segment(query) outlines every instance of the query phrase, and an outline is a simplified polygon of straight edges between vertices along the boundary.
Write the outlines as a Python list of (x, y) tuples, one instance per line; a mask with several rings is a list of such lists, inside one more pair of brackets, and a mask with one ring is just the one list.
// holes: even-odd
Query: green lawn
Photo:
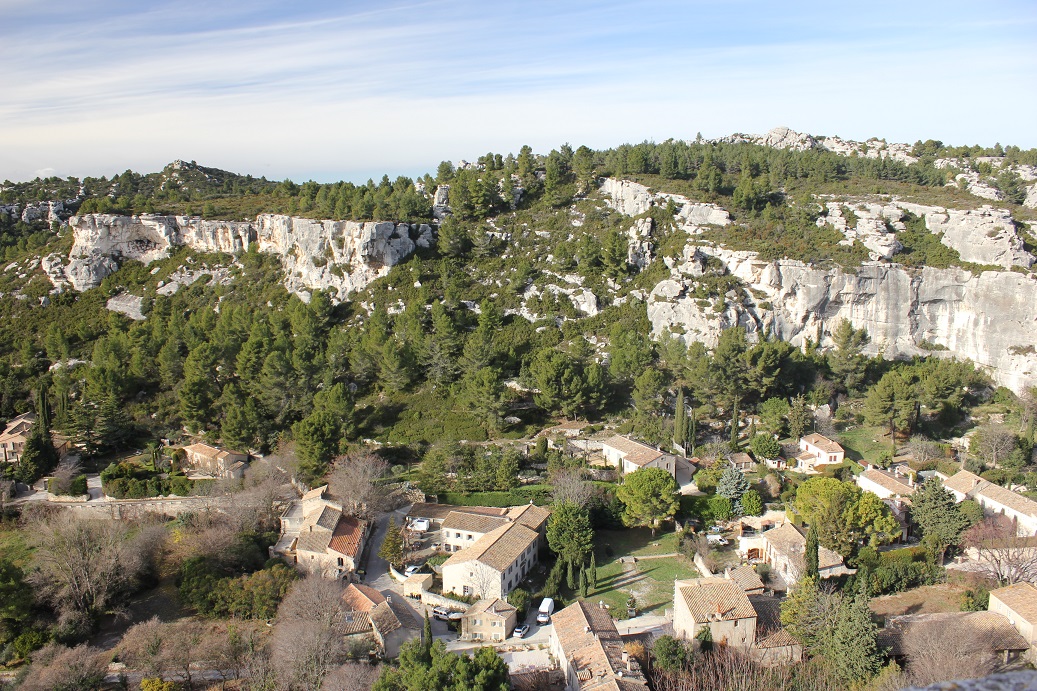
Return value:
[(888, 435), (888, 430), (877, 426), (859, 426), (836, 435), (839, 442), (845, 449), (847, 458), (857, 461), (877, 462), (883, 452), (889, 453), (892, 449)]
[(0, 555), (22, 568), (27, 568), (32, 552), (32, 548), (28, 546), (25, 537), (25, 533), (17, 528), (14, 522), (3, 521), (0, 525)]
[[(632, 595), (637, 597), (639, 613), (651, 612), (659, 614), (672, 605), (673, 583), (675, 579), (696, 577), (698, 574), (690, 560), (684, 556), (642, 559), (647, 556), (670, 554), (677, 552), (677, 538), (674, 532), (660, 533), (653, 539), (648, 529), (634, 529), (622, 531), (597, 531), (595, 535), (595, 553), (597, 561), (597, 588), (590, 591), (587, 599), (592, 602), (603, 601), (610, 606), (612, 615), (618, 618), (626, 618), (627, 599)], [(641, 558), (635, 565), (621, 563), (624, 556)]]

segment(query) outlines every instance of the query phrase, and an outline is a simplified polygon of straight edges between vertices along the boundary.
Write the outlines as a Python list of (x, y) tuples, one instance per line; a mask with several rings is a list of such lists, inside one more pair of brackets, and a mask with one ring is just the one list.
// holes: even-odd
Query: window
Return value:
[(497, 641), (501, 640), (500, 634), (496, 633), (494, 633), (492, 637), (493, 640)]
[(468, 541), (472, 541), (474, 539), (472, 534), (467, 534), (466, 538)]
[(476, 618), (473, 622), (473, 623), (475, 626), (479, 626), (482, 624), (481, 620), (477, 619)]
[(466, 596), (469, 596), (473, 594), (472, 588), (469, 586), (463, 586), (462, 594)]
[(499, 620), (497, 621), (492, 621), (491, 623), (491, 627), (499, 627), (501, 626), (501, 622)]
[(344, 561), (341, 557), (337, 559), (337, 564), (340, 568), (341, 567), (344, 565)]
[(460, 532), (455, 532), (455, 538), (461, 539), (460, 538), (462, 537)]

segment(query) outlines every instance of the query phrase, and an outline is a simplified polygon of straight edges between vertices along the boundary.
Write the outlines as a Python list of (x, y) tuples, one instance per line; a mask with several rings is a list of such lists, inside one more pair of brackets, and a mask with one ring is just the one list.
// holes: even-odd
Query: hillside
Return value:
[[(130, 437), (177, 436), (183, 427), (230, 445), (266, 449), (293, 437), (316, 467), (359, 438), (373, 438), (413, 454), (438, 441), (525, 435), (555, 416), (586, 416), (634, 426), (645, 439), (665, 440), (674, 391), (687, 386), (702, 407), (724, 386), (702, 370), (706, 349), (725, 347), (724, 334), (741, 327), (745, 357), (772, 357), (773, 364), (749, 363), (763, 380), (735, 398), (735, 410), (812, 392), (818, 404), (847, 388), (814, 353), (837, 346), (836, 329), (844, 319), (868, 335), (862, 354), (934, 363), (941, 358), (970, 359), (984, 376), (1019, 393), (1037, 384), (1037, 236), (1037, 150), (945, 146), (932, 141), (910, 145), (803, 135), (780, 128), (765, 135), (620, 146), (603, 152), (565, 146), (549, 153), (488, 154), (474, 163), (441, 164), (435, 175), (362, 185), (273, 182), (176, 161), (159, 173), (4, 184), (0, 197), (0, 381), (0, 418), (31, 408), (36, 391), (46, 390), (61, 426), (73, 433), (94, 421), (106, 401), (117, 403)], [(731, 415), (725, 402), (703, 413)]]

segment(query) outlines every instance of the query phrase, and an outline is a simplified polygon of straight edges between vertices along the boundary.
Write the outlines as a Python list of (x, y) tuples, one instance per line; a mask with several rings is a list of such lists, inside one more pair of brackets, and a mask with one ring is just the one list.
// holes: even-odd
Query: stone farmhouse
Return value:
[(687, 640), (694, 640), (703, 627), (709, 628), (713, 642), (747, 650), (755, 643), (757, 615), (744, 591), (734, 580), (718, 577), (701, 578), (674, 581), (673, 627), (676, 635)]
[[(792, 523), (785, 523), (757, 535), (746, 535), (739, 540), (739, 554), (749, 561), (759, 560), (770, 565), (790, 589), (801, 579), (805, 568), (805, 558), (806, 538)], [(819, 571), (822, 578), (855, 572), (846, 567), (840, 555), (822, 546), (819, 550)]]
[(517, 624), (517, 609), (510, 604), (498, 598), (486, 598), (478, 601), (467, 610), (461, 620), (461, 639), (471, 641), (503, 641), (511, 636)]
[(247, 454), (226, 450), (222, 450), (204, 443), (197, 443), (183, 447), (185, 454), (185, 463), (190, 470), (217, 478), (236, 479), (242, 478), (248, 466), (248, 458)]
[(895, 498), (910, 497), (916, 490), (915, 483), (911, 476), (884, 470), (871, 466), (857, 476), (856, 483), (863, 491), (871, 492), (883, 500)]
[(988, 481), (966, 470), (962, 470), (943, 482), (943, 486), (953, 494), (958, 502), (968, 499), (972, 499), (981, 505), (986, 515), (991, 516), (1000, 515), (1015, 523), (1017, 535), (1023, 537), (1037, 535), (1037, 502), (994, 483)]
[(375, 641), (384, 656), (388, 658), (396, 657), (402, 644), (412, 639), (421, 637), (421, 631), (413, 615), (407, 607), (401, 603), (394, 602), (392, 593), (386, 595), (368, 586), (360, 584), (348, 584), (341, 597), (345, 620), (345, 636), (370, 637)]
[(992, 611), (979, 612), (958, 612), (911, 614), (891, 617), (877, 634), (877, 641), (880, 647), (889, 649), (891, 655), (899, 664), (910, 659), (911, 650), (930, 644), (933, 628), (953, 630), (956, 635), (967, 634), (978, 645), (984, 646), (1006, 663), (1026, 653), (1030, 646), (1003, 614)]
[(1037, 586), (1032, 583), (1022, 582), (991, 591), (988, 608), (990, 612), (1005, 616), (1029, 647), (1025, 654), (1032, 663), (1037, 663)]
[(369, 528), (368, 522), (343, 513), (341, 505), (326, 498), (327, 485), (310, 490), (298, 500), (291, 503), (281, 517), (281, 537), (271, 549), (271, 556), (280, 556), (304, 572), (332, 579), (352, 579), (368, 536)]
[(799, 443), (800, 452), (796, 457), (795, 469), (800, 472), (808, 474), (814, 474), (819, 473), (818, 466), (843, 463), (845, 456), (844, 448), (836, 442), (820, 434), (813, 433), (800, 438)]
[(452, 554), (442, 567), (443, 587), (444, 594), (449, 593), (482, 598), (503, 598), (516, 588), (539, 560), (541, 533), (517, 521), (513, 521), (496, 528), (478, 538), (472, 545)]
[(624, 649), (623, 642), (609, 613), (602, 605), (594, 606), (584, 601), (577, 601), (552, 616), (553, 628), (550, 639), (550, 652), (557, 661), (564, 678), (566, 691), (647, 691), (649, 687), (640, 666)]
[(539, 533), (541, 537), (540, 546), (546, 546), (546, 524), (551, 511), (531, 504), (502, 509), (503, 515), (487, 515), (480, 513), (471, 513), (467, 509), (473, 507), (457, 507), (444, 518), (441, 525), (444, 550), (448, 552), (458, 552), (475, 544), (480, 538), (496, 529), (514, 522), (518, 522)]

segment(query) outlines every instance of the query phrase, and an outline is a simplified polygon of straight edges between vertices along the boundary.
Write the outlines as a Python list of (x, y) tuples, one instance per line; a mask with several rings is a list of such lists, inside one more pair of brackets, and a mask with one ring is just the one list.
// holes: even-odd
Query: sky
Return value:
[(808, 133), (912, 142), (931, 138), (954, 144), (1037, 146), (1037, 3), (1032, 0), (816, 2), (757, 0), (649, 0), (638, 2), (506, 0), (416, 2), (181, 0), (0, 0), (0, 180), (157, 171), (174, 159), (275, 179), (334, 181), (432, 173), (441, 160), (474, 159), (487, 152), (516, 152), (525, 143), (541, 154), (566, 143), (606, 149), (623, 143), (764, 132), (780, 124)]

